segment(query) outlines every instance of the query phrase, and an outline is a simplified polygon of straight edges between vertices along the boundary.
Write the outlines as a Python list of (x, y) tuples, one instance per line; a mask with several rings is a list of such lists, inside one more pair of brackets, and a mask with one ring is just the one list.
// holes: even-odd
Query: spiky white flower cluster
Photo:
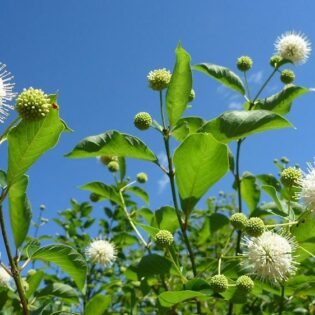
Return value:
[(12, 81), (13, 77), (10, 72), (5, 69), (7, 65), (0, 63), (0, 123), (4, 123), (5, 120), (9, 115), (8, 111), (15, 108), (11, 105), (7, 103), (11, 101), (12, 101), (16, 95), (17, 94), (13, 92), (13, 89), (15, 85)]
[(275, 43), (276, 53), (284, 59), (288, 60), (295, 64), (301, 64), (306, 62), (311, 52), (311, 44), (307, 37), (304, 34), (295, 32), (296, 31), (291, 31), (285, 33), (278, 37)]
[(315, 210), (315, 170), (314, 166), (310, 163), (308, 163), (308, 173), (304, 174), (303, 178), (299, 181), (299, 183), (301, 187), (301, 193), (300, 191), (299, 197), (303, 198), (303, 199), (305, 203), (311, 210)]
[(260, 237), (245, 238), (246, 253), (247, 257), (244, 261), (245, 266), (251, 269), (251, 271), (263, 280), (268, 280), (271, 282), (281, 282), (287, 280), (289, 276), (293, 275), (296, 270), (297, 261), (295, 263), (293, 254), (296, 248), (294, 238), (286, 234), (280, 235), (271, 231), (266, 231)]
[(113, 263), (116, 259), (116, 250), (115, 246), (111, 242), (101, 239), (94, 239), (86, 249), (86, 255), (88, 258), (92, 263), (96, 263), (107, 266)]
[(0, 287), (8, 287), (9, 285), (10, 279), (11, 281), (11, 277), (8, 273), (4, 268), (0, 266)]

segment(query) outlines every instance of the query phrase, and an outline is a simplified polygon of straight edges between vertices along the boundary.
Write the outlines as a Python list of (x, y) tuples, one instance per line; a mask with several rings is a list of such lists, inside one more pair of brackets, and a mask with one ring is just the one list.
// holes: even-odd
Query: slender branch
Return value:
[(252, 103), (254, 104), (254, 103), (258, 98), (266, 86), (272, 78), (277, 71), (277, 69), (274, 69), (272, 73), (270, 75), (266, 80), (259, 90), (254, 98)]
[(128, 187), (135, 183), (136, 182), (132, 182), (130, 183), (119, 190), (119, 194), (123, 209), (128, 220), (131, 226), (138, 237), (141, 243), (147, 248), (149, 247), (147, 242), (146, 242), (137, 228), (133, 222), (127, 209), (123, 195), (123, 191)]
[(279, 315), (282, 315), (284, 307), (285, 292), (285, 288), (284, 285), (281, 285), (281, 296), (279, 308)]
[(163, 104), (163, 100), (162, 89), (159, 93), (160, 99), (160, 110), (162, 121), (163, 128), (166, 129), (165, 119), (164, 117)]
[[(0, 204), (0, 219), (1, 231), (5, 247), (10, 264), (11, 269), (11, 273), (16, 285), (21, 304), (22, 304), (23, 314), (25, 315), (29, 315), (28, 302), (22, 285), (21, 282), (19, 270), (15, 262), (12, 254), (11, 251), (8, 239), (5, 225), (4, 221), (2, 204)], [(2, 200), (4, 198), (1, 198), (1, 202)]]
[(246, 71), (242, 72), (244, 73), (245, 89), (246, 88), (248, 99), (249, 100), (251, 99), (250, 94), (249, 86), (247, 77), (247, 73)]

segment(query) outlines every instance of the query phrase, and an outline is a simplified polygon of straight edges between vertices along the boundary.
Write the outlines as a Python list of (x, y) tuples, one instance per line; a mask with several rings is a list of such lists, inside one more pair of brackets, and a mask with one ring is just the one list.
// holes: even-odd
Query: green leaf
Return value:
[(278, 210), (279, 211), (275, 211), (274, 209), (274, 212), (282, 216), (286, 216), (288, 215), (283, 208), (282, 204), (277, 195), (277, 193), (276, 189), (272, 186), (266, 185), (262, 185), (261, 188), (270, 196), (277, 206)]
[(28, 182), (28, 176), (23, 175), (10, 187), (8, 195), (9, 199), (10, 221), (16, 247), (18, 248), (21, 246), (27, 235), (31, 221), (32, 215), (31, 207), (28, 199), (26, 193)]
[(196, 133), (198, 129), (202, 127), (203, 126), (205, 122), (202, 118), (198, 117), (186, 117), (179, 120), (171, 133), (172, 136), (178, 141), (183, 141), (189, 134)]
[(149, 204), (150, 198), (149, 200), (149, 196), (147, 192), (141, 188), (137, 186), (131, 186), (126, 189), (126, 190), (133, 193), (134, 194), (142, 199), (145, 203)]
[(36, 291), (42, 280), (44, 276), (44, 272), (40, 270), (38, 271), (36, 271), (35, 274), (32, 275), (27, 277), (27, 282), (29, 285), (28, 289), (25, 293), (26, 297), (29, 298), (30, 298), (32, 294)]
[(172, 264), (169, 260), (162, 256), (160, 256), (156, 254), (149, 254), (151, 255), (143, 256), (137, 267), (137, 272), (140, 278), (144, 276), (145, 277), (156, 275), (162, 275), (168, 273), (172, 265)]
[(101, 315), (105, 314), (111, 303), (111, 297), (108, 295), (96, 294), (98, 295), (93, 296), (93, 297), (87, 304), (84, 311), (84, 315)]
[(200, 297), (204, 299), (205, 295), (199, 292), (195, 291), (186, 290), (184, 291), (166, 291), (160, 294), (158, 298), (161, 305), (161, 306), (166, 307), (172, 307), (174, 305), (187, 300)]
[(119, 165), (120, 181), (124, 181), (123, 180), (126, 174), (126, 161), (124, 157), (119, 157), (118, 160)]
[(279, 193), (281, 189), (281, 185), (279, 181), (271, 174), (260, 174), (262, 175), (257, 175), (256, 177), (262, 184), (272, 186), (273, 186)]
[(75, 148), (71, 152), (66, 155), (66, 157), (75, 158), (82, 158), (95, 157), (103, 155), (113, 156), (134, 158), (146, 160), (155, 162), (157, 158), (153, 152), (139, 139), (130, 135), (121, 133), (117, 131), (109, 131), (102, 134), (97, 135), (88, 137), (79, 142)]
[(53, 283), (47, 285), (47, 286), (40, 290), (36, 296), (37, 298), (50, 296), (52, 297), (56, 297), (69, 299), (73, 299), (77, 300), (79, 296), (78, 292), (72, 287), (69, 285), (63, 283), (55, 282)]
[(243, 138), (256, 133), (274, 129), (289, 127), (294, 127), (291, 123), (281, 116), (266, 110), (258, 110), (254, 111), (232, 111), (226, 112), (218, 117), (206, 123), (198, 132), (209, 132), (220, 142), (226, 143)]
[(135, 224), (145, 231), (153, 238), (154, 238), (156, 234), (161, 230), (155, 227), (146, 225), (138, 222), (134, 222)]
[(80, 189), (89, 191), (93, 193), (97, 194), (103, 198), (114, 202), (121, 205), (121, 201), (118, 192), (111, 186), (105, 184), (101, 182), (91, 182), (84, 185), (80, 186)]
[[(315, 257), (315, 231), (314, 227), (315, 223), (315, 211), (309, 210), (303, 213), (298, 219), (298, 224), (291, 226), (291, 232), (298, 244), (299, 245), (296, 254), (297, 258), (296, 259), (300, 262), (311, 256)], [(301, 249), (304, 248), (305, 250)], [(309, 253), (305, 252), (308, 251)]]
[(5, 189), (7, 186), (7, 175), (5, 171), (1, 170), (0, 171), (0, 188)]
[(206, 63), (201, 63), (203, 64), (199, 64), (192, 67), (193, 70), (196, 70), (206, 74), (211, 77), (218, 81), (229, 88), (238, 92), (243, 95), (245, 95), (245, 89), (241, 79), (233, 72), (229, 69), (228, 68), (212, 64)]
[(226, 224), (227, 226), (230, 222), (229, 217), (228, 219), (225, 215), (218, 213), (213, 213), (215, 214), (211, 214), (209, 218), (210, 226), (209, 224), (210, 232), (213, 233), (214, 233), (225, 226)]
[(51, 245), (48, 245), (40, 248), (33, 253), (31, 257), (32, 260), (40, 260), (46, 262), (50, 262), (54, 263), (59, 266), (62, 270), (70, 275), (80, 290), (83, 290), (85, 285), (85, 280), (87, 272), (87, 265), (85, 260), (83, 256), (71, 247), (66, 245), (60, 244), (55, 244)]
[(30, 168), (32, 164), (34, 164), (37, 159), (48, 150), (54, 147), (57, 143), (61, 134), (65, 129), (65, 127), (61, 120), (60, 121), (58, 110), (52, 108), (45, 118), (38, 121), (26, 121), (22, 120), (17, 126), (12, 129), (8, 135), (8, 150), (9, 154), (8, 171), (8, 183), (11, 185)]
[(172, 75), (170, 83), (167, 90), (166, 99), (166, 110), (170, 126), (174, 126), (181, 117), (185, 110), (187, 106), (189, 99), (190, 94), (192, 87), (192, 76), (190, 64), (190, 57), (188, 53), (179, 44), (176, 50), (176, 63)]
[(161, 229), (167, 230), (173, 233), (179, 228), (178, 217), (177, 219), (176, 211), (173, 207), (169, 206), (164, 206), (156, 211), (155, 213), (155, 217), (157, 222), (158, 227)]
[(287, 114), (290, 111), (292, 103), (296, 98), (311, 91), (310, 89), (302, 87), (296, 86), (287, 86), (282, 91), (263, 100), (259, 100), (255, 102), (253, 109), (258, 109), (267, 110), (283, 115)]
[(247, 205), (250, 212), (254, 211), (259, 201), (260, 197), (260, 190), (257, 184), (256, 183), (256, 177), (252, 174), (247, 172), (243, 174), (241, 181), (241, 193), (242, 197)]
[(209, 134), (193, 134), (188, 136), (176, 150), (174, 154), (174, 163), (176, 171), (176, 180), (181, 200), (182, 208), (189, 213), (201, 198), (213, 184), (223, 177), (228, 170), (228, 153), (227, 146), (218, 142)]

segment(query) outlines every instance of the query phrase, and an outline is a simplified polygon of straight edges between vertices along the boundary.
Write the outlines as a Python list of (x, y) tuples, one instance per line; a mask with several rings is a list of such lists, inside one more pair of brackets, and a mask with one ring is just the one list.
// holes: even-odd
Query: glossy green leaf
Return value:
[(169, 206), (164, 206), (156, 211), (155, 213), (155, 217), (157, 222), (158, 227), (161, 229), (167, 230), (173, 233), (179, 228), (178, 218), (177, 217), (176, 212), (174, 208)]
[(96, 294), (98, 295), (93, 296), (93, 297), (87, 304), (84, 311), (84, 315), (101, 315), (105, 314), (111, 303), (111, 297), (108, 295)]
[(257, 184), (256, 183), (256, 177), (253, 175), (249, 173), (244, 173), (241, 179), (241, 195), (247, 206), (250, 211), (250, 212), (254, 211), (259, 201), (260, 197), (260, 190)]
[(205, 295), (199, 292), (195, 291), (186, 290), (184, 291), (166, 291), (160, 294), (158, 298), (160, 303), (163, 307), (171, 307), (174, 305), (190, 299), (197, 298), (203, 298), (206, 296)]
[(30, 225), (32, 216), (32, 212), (30, 203), (27, 197), (26, 193), (28, 182), (28, 176), (23, 175), (10, 187), (8, 195), (9, 199), (10, 221), (16, 247), (19, 248), (24, 241), (27, 235)]
[(126, 191), (128, 191), (141, 198), (145, 203), (149, 204), (150, 199), (148, 193), (144, 190), (141, 188), (137, 186), (131, 186), (127, 188)]
[(80, 189), (89, 191), (93, 193), (98, 194), (102, 198), (107, 199), (114, 202), (118, 204), (122, 203), (121, 202), (119, 195), (119, 193), (111, 186), (105, 184), (101, 182), (91, 182), (81, 186), (80, 185)]
[(174, 163), (176, 171), (176, 180), (181, 200), (182, 207), (185, 211), (190, 212), (204, 194), (208, 191), (210, 187), (223, 177), (228, 170), (228, 153), (227, 146), (218, 142), (209, 134), (204, 134), (201, 133), (188, 136), (176, 150), (174, 154)]
[(214, 213), (209, 216), (209, 220), (210, 224), (209, 226), (210, 230), (211, 233), (215, 233), (217, 231), (230, 223), (230, 222), (229, 218), (224, 215), (220, 213)]
[(281, 189), (281, 185), (280, 182), (276, 177), (271, 174), (259, 174), (261, 175), (256, 175), (256, 178), (264, 185), (266, 185), (273, 186), (279, 193)]
[(60, 244), (55, 244), (53, 245), (48, 245), (40, 248), (33, 253), (31, 257), (32, 260), (41, 260), (41, 261), (54, 263), (71, 276), (76, 284), (80, 290), (84, 290), (86, 276), (87, 272), (87, 265), (85, 260), (83, 256), (71, 247), (66, 245)]
[(135, 224), (145, 231), (146, 231), (153, 239), (157, 233), (158, 233), (160, 229), (155, 227), (146, 225), (139, 222), (134, 222)]
[(218, 81), (229, 88), (238, 92), (243, 95), (245, 95), (245, 88), (243, 84), (241, 79), (233, 72), (229, 69), (228, 68), (213, 64), (205, 63), (204, 63), (196, 65), (191, 68), (195, 70), (202, 72)]
[[(296, 254), (298, 261), (302, 261), (312, 255), (315, 256), (315, 228), (314, 230), (315, 222), (315, 211), (308, 210), (303, 213), (298, 219), (298, 224), (291, 226), (291, 232), (297, 242), (299, 246)], [(311, 252), (309, 254), (304, 250)], [(302, 246), (305, 250), (302, 249)]]
[(287, 214), (284, 209), (281, 202), (278, 197), (276, 189), (272, 186), (266, 185), (262, 185), (261, 188), (270, 196), (277, 206), (277, 207), (279, 211), (276, 211), (274, 210), (276, 214), (283, 216), (287, 216)]
[(27, 282), (29, 286), (27, 291), (25, 293), (26, 297), (29, 298), (30, 298), (35, 291), (36, 291), (40, 284), (44, 276), (44, 272), (40, 270), (37, 270), (33, 275), (29, 275), (27, 278)]
[(166, 99), (166, 110), (170, 126), (174, 126), (181, 117), (187, 107), (192, 86), (192, 76), (190, 64), (190, 57), (188, 53), (179, 44), (176, 50), (176, 63), (172, 75), (170, 83), (167, 90)]
[(202, 126), (205, 122), (202, 118), (198, 117), (186, 117), (179, 120), (171, 133), (171, 134), (175, 139), (179, 141), (183, 141), (189, 134), (196, 133), (198, 129), (202, 127)]
[(66, 155), (66, 157), (75, 158), (82, 158), (95, 157), (103, 155), (134, 158), (146, 160), (151, 161), (156, 161), (157, 158), (153, 152), (139, 139), (133, 136), (115, 131), (109, 131), (102, 134), (97, 135), (88, 137), (80, 141), (72, 151)]
[(162, 256), (160, 256), (156, 254), (148, 254), (150, 255), (143, 256), (137, 267), (137, 272), (140, 278), (141, 277), (145, 276), (146, 277), (156, 275), (161, 275), (169, 272), (170, 268), (171, 268), (172, 264), (169, 260)]
[(293, 85), (285, 87), (282, 91), (263, 100), (259, 100), (255, 102), (253, 109), (258, 109), (267, 110), (283, 115), (287, 114), (290, 111), (292, 103), (296, 98), (311, 91), (310, 89)]
[(32, 164), (34, 164), (37, 159), (48, 150), (54, 147), (57, 143), (61, 134), (66, 128), (60, 119), (58, 110), (52, 108), (45, 118), (38, 121), (21, 121), (17, 126), (12, 129), (8, 135), (8, 150), (9, 154), (8, 171), (8, 183), (11, 185), (30, 168)]
[(219, 141), (225, 143), (240, 139), (259, 132), (288, 127), (294, 127), (291, 123), (281, 116), (266, 110), (257, 110), (255, 111), (234, 111), (226, 112), (218, 117), (206, 123), (199, 131), (202, 132), (209, 132)]
[(78, 291), (77, 291), (71, 286), (70, 285), (58, 282), (56, 282), (49, 284), (40, 290), (36, 295), (37, 298), (45, 297), (50, 296), (55, 298), (56, 297), (69, 299), (73, 299), (77, 300), (79, 297)]

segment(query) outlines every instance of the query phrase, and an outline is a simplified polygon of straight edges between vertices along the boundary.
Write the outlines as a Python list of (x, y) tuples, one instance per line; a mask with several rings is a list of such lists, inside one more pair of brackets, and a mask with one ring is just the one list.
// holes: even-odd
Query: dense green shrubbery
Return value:
[[(0, 220), (3, 239), (8, 259), (2, 259), (0, 273), (0, 314), (87, 314), (268, 314), (277, 313), (314, 314), (313, 299), (315, 236), (314, 226), (315, 172), (311, 166), (307, 175), (296, 167), (289, 167), (287, 158), (275, 159), (276, 175), (240, 172), (241, 147), (247, 137), (259, 132), (293, 126), (284, 116), (290, 111), (293, 100), (311, 90), (293, 84), (294, 74), (291, 70), (282, 70), (282, 65), (304, 63), (310, 52), (310, 44), (301, 34), (287, 33), (276, 41), (277, 56), (270, 58), (271, 74), (255, 95), (250, 89), (246, 75), (254, 63), (246, 55), (237, 59), (237, 68), (242, 72), (243, 80), (228, 68), (206, 63), (190, 66), (190, 55), (179, 45), (176, 50), (176, 63), (172, 74), (166, 69), (151, 71), (148, 76), (149, 87), (160, 96), (161, 119), (154, 120), (146, 111), (135, 115), (134, 125), (142, 131), (153, 127), (163, 140), (168, 164), (163, 166), (154, 152), (138, 138), (116, 131), (110, 131), (83, 139), (66, 157), (71, 158), (100, 157), (100, 161), (113, 174), (113, 183), (91, 182), (80, 187), (90, 193), (90, 202), (79, 203), (73, 199), (70, 208), (61, 212), (54, 221), (62, 232), (53, 236), (38, 236), (39, 228), (48, 222), (42, 217), (44, 206), (36, 226), (35, 238), (28, 235), (31, 219), (31, 209), (27, 196), (28, 170), (42, 154), (56, 145), (62, 132), (70, 130), (60, 118), (56, 95), (46, 95), (43, 91), (30, 88), (17, 97), (16, 109), (20, 116), (9, 125), (1, 137), (1, 142), (8, 140), (8, 170), (0, 172)], [(192, 86), (192, 70), (205, 74), (244, 97), (244, 110), (228, 111), (210, 121), (194, 116), (182, 116), (196, 96)], [(148, 176), (140, 172), (134, 180), (127, 177), (127, 157), (150, 161), (169, 177), (173, 203), (155, 211), (149, 208), (149, 195), (144, 189)], [(197, 203), (207, 194), (210, 187), (220, 180), (228, 171), (234, 176), (233, 188), (236, 194), (221, 193), (216, 197), (207, 199), (205, 208)], [(0, 75), (0, 121), (4, 122), (9, 110), (13, 109), (9, 104), (14, 97), (13, 86)], [(261, 98), (261, 94), (273, 76), (278, 76), (284, 84), (283, 89), (271, 97)], [(15, 248), (10, 245), (3, 216), (3, 202), (7, 199)], [(92, 216), (93, 203), (104, 203), (104, 217), (97, 220)], [(91, 239), (89, 232), (91, 228), (98, 231), (99, 238)], [(236, 140), (235, 157), (228, 145)], [(260, 201), (263, 194), (272, 201)], [(138, 200), (147, 205), (142, 207)]]

